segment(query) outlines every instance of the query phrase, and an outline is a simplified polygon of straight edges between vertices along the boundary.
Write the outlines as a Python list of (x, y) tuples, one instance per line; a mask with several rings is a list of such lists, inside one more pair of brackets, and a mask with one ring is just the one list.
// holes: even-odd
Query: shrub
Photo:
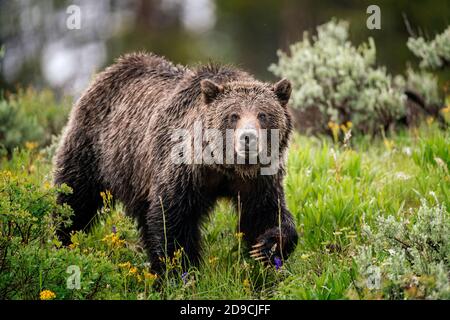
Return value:
[(20, 107), (16, 105), (12, 105), (5, 100), (0, 100), (0, 146), (6, 149), (9, 154), (14, 147), (21, 145), (28, 141), (38, 141), (43, 134), (43, 130), (38, 124), (36, 118), (27, 116), (24, 111), (20, 109)]
[(322, 115), (322, 129), (326, 130), (330, 121), (339, 125), (349, 122), (353, 123), (354, 130), (369, 133), (377, 132), (381, 126), (387, 127), (405, 114), (404, 101), (405, 97), (401, 91), (395, 89), (392, 84), (392, 79), (385, 69), (375, 65), (376, 48), (372, 39), (356, 48), (348, 41), (348, 22), (334, 20), (318, 27), (316, 36), (310, 37), (308, 33), (304, 34), (303, 40), (290, 46), (290, 53), (278, 52), (279, 60), (278, 64), (272, 64), (269, 68), (275, 75), (288, 78), (293, 83), (292, 102), (292, 107), (304, 110), (311, 108), (318, 108)]
[(407, 46), (415, 56), (421, 59), (420, 64), (421, 72), (416, 72), (409, 68), (407, 74), (405, 89), (419, 97), (419, 100), (415, 99), (418, 104), (431, 116), (437, 119), (445, 128), (448, 121), (445, 113), (448, 109), (443, 107), (447, 105), (439, 91), (438, 77), (425, 70), (438, 70), (450, 66), (450, 26), (442, 34), (438, 34), (434, 39), (428, 42), (422, 37), (411, 37), (408, 39)]
[[(25, 298), (32, 298), (31, 291), (35, 291), (36, 296), (40, 291), (36, 287), (39, 283), (41, 267), (47, 265), (44, 257), (50, 256), (42, 249), (50, 248), (57, 243), (54, 232), (61, 224), (66, 224), (70, 222), (69, 217), (71, 210), (66, 206), (56, 205), (56, 193), (61, 192), (71, 192), (67, 187), (53, 188), (48, 181), (43, 183), (42, 177), (39, 173), (40, 164), (32, 160), (37, 153), (33, 145), (28, 148), (14, 153), (10, 162), (6, 160), (1, 161), (0, 182), (0, 257), (0, 298), (4, 299), (8, 298), (12, 299), (20, 297)], [(33, 258), (41, 255), (42, 260)], [(55, 263), (48, 261), (48, 266)]]
[[(100, 213), (100, 217), (97, 222), (102, 225), (101, 232), (94, 232), (88, 235), (83, 232), (77, 232), (72, 237), (72, 243), (67, 247), (62, 247), (55, 234), (55, 230), (63, 224), (70, 223), (71, 210), (68, 206), (56, 204), (56, 193), (71, 191), (66, 185), (59, 188), (53, 187), (48, 180), (47, 170), (48, 163), (33, 145), (28, 145), (26, 149), (13, 151), (9, 160), (5, 159), (0, 161), (0, 244), (0, 299), (105, 299), (124, 298), (137, 299), (140, 293), (144, 298), (156, 293), (150, 289), (155, 277), (149, 273), (143, 264), (145, 255), (134, 248), (136, 244), (128, 238), (137, 238), (137, 232), (132, 220), (115, 211), (111, 214), (110, 200)], [(81, 273), (80, 287), (75, 289), (67, 285), (70, 274), (70, 267), (78, 267)], [(111, 223), (115, 226), (112, 232)]]
[(1, 98), (0, 103), (0, 143), (10, 154), (15, 146), (22, 146), (27, 142), (36, 142), (40, 146), (44, 146), (49, 144), (53, 135), (58, 135), (66, 122), (70, 107), (68, 98), (58, 102), (55, 98), (54, 94), (49, 90), (45, 90), (38, 92), (30, 88), (26, 90), (20, 89), (17, 94), (9, 96), (8, 99)]
[(432, 40), (427, 42), (423, 37), (419, 37), (415, 38), (412, 37), (408, 40), (407, 45), (408, 47), (413, 53), (415, 55), (421, 59), (420, 66), (426, 69), (440, 69), (450, 65), (450, 25), (443, 33), (439, 34)]
[(368, 244), (359, 247), (359, 252), (355, 259), (357, 269), (361, 277), (356, 286), (360, 297), (372, 298), (402, 299), (406, 298), (450, 299), (450, 285), (449, 281), (450, 271), (450, 216), (445, 204), (430, 205), (426, 200), (422, 200), (422, 204), (416, 213), (407, 210), (398, 220), (395, 216), (379, 217), (373, 229), (365, 224), (363, 232), (367, 238)]
[(406, 71), (406, 75), (405, 77), (401, 75), (396, 76), (394, 81), (396, 86), (403, 91), (404, 91), (407, 97), (406, 110), (406, 123), (410, 126), (418, 126), (425, 119), (436, 119), (444, 125), (445, 121), (441, 111), (443, 102), (439, 88), (438, 77), (432, 73), (423, 70), (417, 71), (408, 66)]
[(406, 91), (411, 91), (417, 93), (424, 101), (424, 107), (431, 106), (441, 106), (443, 102), (439, 92), (439, 87), (438, 80), (437, 76), (429, 72), (423, 71), (416, 71), (409, 66), (406, 71), (406, 77), (400, 76), (400, 75), (395, 78), (395, 84), (400, 88)]

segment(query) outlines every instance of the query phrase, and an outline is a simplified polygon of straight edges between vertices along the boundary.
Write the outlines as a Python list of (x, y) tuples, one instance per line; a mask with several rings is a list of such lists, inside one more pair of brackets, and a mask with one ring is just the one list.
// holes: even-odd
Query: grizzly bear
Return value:
[[(139, 228), (143, 246), (147, 252), (152, 271), (159, 273), (164, 271), (164, 257), (170, 256), (175, 250), (182, 249), (184, 266), (198, 265), (201, 260), (200, 233), (201, 223), (214, 206), (218, 198), (228, 198), (233, 202), (240, 216), (238, 229), (247, 243), (253, 247), (250, 253), (254, 259), (272, 263), (286, 259), (296, 246), (298, 237), (292, 217), (286, 206), (283, 186), (284, 166), (292, 123), (287, 107), (291, 89), (289, 81), (285, 79), (273, 84), (257, 81), (248, 73), (233, 67), (211, 64), (190, 68), (173, 64), (154, 54), (136, 53), (126, 55), (98, 75), (73, 108), (55, 156), (54, 181), (56, 185), (66, 184), (72, 188), (72, 194), (59, 194), (58, 202), (68, 204), (74, 211), (71, 227), (59, 232), (63, 243), (69, 243), (71, 230), (84, 230), (91, 222), (102, 203), (100, 193), (108, 189), (115, 198), (124, 204), (126, 214), (136, 219)], [(244, 160), (233, 163), (218, 161), (175, 161), (173, 154), (192, 159), (179, 148), (180, 141), (172, 137), (178, 128), (192, 131), (196, 122), (208, 129), (214, 129), (225, 137), (227, 132), (240, 132), (231, 134), (234, 146), (225, 150), (228, 160), (241, 156)], [(269, 133), (264, 138), (275, 137), (276, 144), (271, 153), (276, 154), (277, 171), (263, 175), (260, 161), (249, 162), (251, 153), (258, 159), (261, 145), (256, 139), (263, 139), (262, 130), (275, 130), (276, 134)], [(211, 149), (221, 157), (225, 157), (216, 143)], [(249, 150), (250, 145), (256, 146), (257, 150)], [(207, 139), (199, 143), (202, 148)]]

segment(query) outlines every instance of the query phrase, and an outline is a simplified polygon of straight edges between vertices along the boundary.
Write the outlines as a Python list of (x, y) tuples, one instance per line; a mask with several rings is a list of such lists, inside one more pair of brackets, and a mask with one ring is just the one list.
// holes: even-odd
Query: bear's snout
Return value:
[(246, 129), (242, 129), (238, 130), (237, 135), (238, 136), (237, 140), (238, 142), (236, 146), (236, 152), (240, 155), (256, 155), (258, 152), (258, 130), (255, 128), (250, 128)]
[(235, 134), (235, 151), (238, 156), (243, 157), (257, 157), (259, 150), (259, 133), (260, 127), (258, 122), (256, 118), (252, 115), (247, 114), (240, 120), (237, 126)]

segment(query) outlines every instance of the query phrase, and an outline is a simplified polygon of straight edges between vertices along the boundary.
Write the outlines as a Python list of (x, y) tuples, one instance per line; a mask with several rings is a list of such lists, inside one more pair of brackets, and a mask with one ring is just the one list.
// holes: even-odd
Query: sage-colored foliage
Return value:
[[(373, 228), (368, 225), (363, 225), (363, 234), (367, 239), (367, 244), (360, 247), (359, 252), (355, 259), (361, 277), (360, 282), (363, 288), (356, 288), (364, 293), (365, 297), (378, 297), (388, 299), (402, 299), (407, 298), (418, 299), (450, 299), (450, 215), (445, 203), (439, 203), (431, 204), (423, 199), (420, 207), (416, 212), (413, 210), (401, 212), (398, 217), (392, 215), (378, 217)], [(379, 287), (369, 286), (369, 291), (364, 282), (371, 281)], [(373, 272), (374, 267), (378, 268), (378, 274), (367, 274), (368, 270)], [(370, 279), (370, 277), (379, 277), (379, 279)]]
[(432, 73), (428, 72), (424, 70), (417, 71), (408, 66), (406, 72), (406, 76), (404, 77), (400, 75), (396, 76), (394, 82), (397, 87), (406, 90), (410, 90), (417, 93), (423, 98), (424, 102), (427, 106), (442, 106), (443, 100), (439, 92), (439, 84), (437, 76)]
[(426, 69), (430, 69), (434, 70), (443, 68), (450, 65), (450, 26), (440, 34), (436, 35), (434, 39), (430, 41), (426, 41), (425, 37), (412, 37), (408, 40), (407, 45), (410, 50), (419, 58), (421, 59), (420, 63), (420, 67)]
[(376, 50), (374, 40), (369, 38), (368, 42), (362, 44), (356, 48), (349, 41), (349, 27), (348, 22), (333, 20), (317, 28), (317, 35), (310, 36), (308, 32), (304, 33), (303, 40), (291, 45), (288, 53), (278, 52), (279, 60), (277, 64), (272, 64), (269, 68), (275, 75), (288, 78), (293, 84), (292, 101), (292, 107), (305, 110), (312, 107), (318, 107), (323, 116), (323, 129), (325, 130), (329, 121), (340, 124), (350, 121), (354, 124), (354, 131), (375, 133), (380, 131), (380, 126), (387, 127), (405, 114), (404, 102), (405, 97), (401, 91), (394, 88), (392, 78), (387, 72), (385, 68), (376, 66)]

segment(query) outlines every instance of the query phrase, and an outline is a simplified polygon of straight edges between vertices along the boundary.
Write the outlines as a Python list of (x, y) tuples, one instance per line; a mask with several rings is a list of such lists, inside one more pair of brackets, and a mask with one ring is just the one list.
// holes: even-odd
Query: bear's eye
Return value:
[(230, 115), (230, 121), (232, 122), (236, 122), (240, 119), (239, 118), (238, 114), (234, 113)]
[(258, 117), (259, 121), (266, 121), (267, 117), (265, 113), (262, 112), (258, 114)]

